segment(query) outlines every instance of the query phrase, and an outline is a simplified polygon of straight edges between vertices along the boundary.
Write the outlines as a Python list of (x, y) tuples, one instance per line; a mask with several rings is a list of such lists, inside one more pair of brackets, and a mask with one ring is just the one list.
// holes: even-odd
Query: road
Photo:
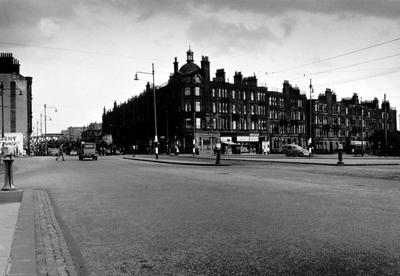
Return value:
[(47, 189), (53, 200), (58, 214), (62, 219), (80, 252), (90, 275), (400, 275), (400, 243), (398, 238), (400, 231), (400, 177), (399, 166), (355, 167), (331, 167), (312, 165), (301, 165), (242, 162), (234, 162), (228, 167), (214, 167), (184, 166), (125, 160), (118, 156), (107, 156), (95, 161), (79, 161), (77, 157), (67, 157), (65, 162), (45, 157), (16, 159), (14, 182), (18, 188)]

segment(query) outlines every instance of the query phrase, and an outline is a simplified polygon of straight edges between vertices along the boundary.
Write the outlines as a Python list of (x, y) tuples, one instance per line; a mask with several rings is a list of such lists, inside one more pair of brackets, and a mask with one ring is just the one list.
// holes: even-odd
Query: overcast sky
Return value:
[(178, 58), (180, 67), (186, 62), (186, 52), (190, 46), (194, 53), (195, 62), (200, 65), (201, 56), (209, 56), (212, 77), (217, 69), (224, 68), (228, 79), (232, 82), (235, 71), (241, 71), (244, 76), (257, 75), (259, 85), (281, 90), (283, 81), (288, 80), (309, 95), (308, 82), (312, 79), (316, 96), (327, 88), (334, 90), (339, 98), (351, 97), (354, 92), (367, 101), (376, 97), (382, 102), (385, 92), (393, 107), (400, 108), (400, 0), (255, 0), (251, 1), (231, 0), (192, 1), (188, 0), (165, 1), (159, 0), (132, 1), (124, 0), (0, 0), (0, 52), (10, 52), (21, 62), (21, 75), (33, 77), (33, 123), (35, 131), (44, 105), (57, 107), (57, 113), (52, 110), (47, 111), (52, 120), (47, 123), (48, 132), (58, 133), (70, 126), (85, 126), (92, 122), (101, 122), (103, 107), (110, 110), (114, 101), (120, 103), (142, 92), (147, 81), (151, 81), (151, 75), (140, 75), (140, 81), (134, 81), (135, 71), (151, 71), (151, 62), (155, 63), (156, 86), (165, 83), (173, 69), (174, 56)]

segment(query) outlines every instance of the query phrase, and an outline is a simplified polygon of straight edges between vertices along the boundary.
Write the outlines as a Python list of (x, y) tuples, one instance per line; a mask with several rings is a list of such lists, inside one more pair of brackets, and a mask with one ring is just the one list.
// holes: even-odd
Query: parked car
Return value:
[(310, 152), (306, 149), (305, 149), (298, 145), (294, 144), (289, 144), (282, 146), (282, 152), (288, 156), (301, 156), (299, 157), (308, 156), (306, 157), (310, 156)]
[(83, 142), (81, 144), (81, 148), (79, 154), (79, 160), (84, 160), (85, 158), (89, 158), (93, 160), (97, 160), (96, 144), (95, 143)]
[(69, 153), (70, 156), (77, 156), (78, 155), (77, 151), (73, 150), (72, 149)]

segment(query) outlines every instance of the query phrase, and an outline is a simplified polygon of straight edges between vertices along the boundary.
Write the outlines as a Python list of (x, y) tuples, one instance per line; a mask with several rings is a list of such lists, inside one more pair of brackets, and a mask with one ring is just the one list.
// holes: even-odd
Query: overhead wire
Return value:
[(66, 48), (58, 47), (42, 46), (36, 45), (11, 42), (0, 41), (0, 44), (11, 45), (12, 45), (35, 48), (42, 49), (61, 51), (71, 52), (78, 53), (95, 55), (108, 56), (121, 58), (134, 59), (138, 59), (152, 61), (157, 61), (168, 62), (165, 60), (156, 59), (141, 57), (133, 56), (118, 54), (102, 52), (93, 51), (81, 50)]
[(292, 70), (323, 62), (335, 59), (341, 57), (350, 55), (359, 52), (363, 51), (380, 46), (398, 41), (400, 41), (400, 37), (398, 38), (397, 38), (382, 42), (358, 49), (350, 51), (340, 54), (330, 57), (325, 58), (315, 61), (300, 65), (291, 67), (289, 67), (275, 71), (267, 73), (268, 74), (273, 74)]

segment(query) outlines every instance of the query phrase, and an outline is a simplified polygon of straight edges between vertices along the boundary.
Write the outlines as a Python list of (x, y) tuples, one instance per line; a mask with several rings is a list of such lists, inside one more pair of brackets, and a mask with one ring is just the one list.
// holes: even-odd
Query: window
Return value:
[(191, 102), (187, 101), (185, 101), (184, 104), (184, 111), (187, 112), (191, 112)]
[(235, 130), (237, 129), (237, 122), (236, 121), (232, 121), (232, 129)]
[(192, 122), (191, 118), (185, 118), (185, 127), (188, 128), (192, 128)]
[(215, 90), (216, 89), (212, 88), (212, 97), (215, 97)]
[(199, 129), (201, 128), (201, 118), (196, 118), (196, 128)]
[(195, 101), (195, 110), (196, 112), (200, 112), (201, 110), (201, 105), (200, 101)]
[(235, 90), (233, 90), (231, 91), (232, 95), (232, 99), (235, 99), (236, 94), (235, 96)]
[(253, 101), (254, 101), (254, 92), (251, 92), (250, 95), (250, 100)]
[(184, 94), (186, 96), (191, 96), (191, 88), (189, 87), (185, 87)]
[(214, 102), (213, 101), (212, 106), (213, 113), (216, 113), (216, 103)]
[(200, 87), (196, 87), (194, 88), (195, 90), (195, 96), (200, 96)]

